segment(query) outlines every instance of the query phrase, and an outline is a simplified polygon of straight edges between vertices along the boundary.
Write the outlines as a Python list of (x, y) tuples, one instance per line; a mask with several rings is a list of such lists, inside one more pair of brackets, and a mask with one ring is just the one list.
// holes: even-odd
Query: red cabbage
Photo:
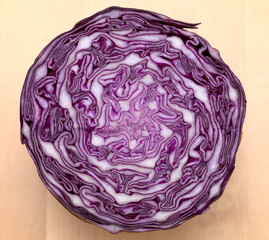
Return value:
[(150, 11), (116, 7), (111, 7), (77, 23), (73, 29), (57, 37), (43, 49), (28, 72), (21, 95), (21, 140), (26, 146), (36, 166), (41, 179), (49, 191), (72, 213), (84, 220), (96, 224), (113, 233), (124, 230), (137, 232), (171, 228), (179, 225), (191, 218), (208, 210), (211, 203), (221, 196), (234, 168), (236, 154), (240, 141), (246, 105), (245, 95), (241, 83), (221, 58), (218, 51), (210, 46), (206, 39), (184, 29), (196, 28), (197, 24), (184, 23)]

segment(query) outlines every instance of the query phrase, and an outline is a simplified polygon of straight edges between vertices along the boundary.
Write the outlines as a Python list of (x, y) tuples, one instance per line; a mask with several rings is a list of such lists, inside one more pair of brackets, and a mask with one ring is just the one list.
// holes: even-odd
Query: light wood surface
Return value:
[[(184, 0), (120, 0), (46, 0), (42, 1), (32, 0), (0, 0), (0, 161), (0, 240), (86, 240), (130, 239), (147, 240), (151, 239), (214, 240), (264, 240), (269, 239), (269, 103), (269, 63), (268, 59), (269, 51), (269, 4), (268, 0), (227, 0), (223, 1), (211, 0), (200, 1)], [(94, 225), (85, 223), (73, 216), (60, 205), (48, 192), (39, 178), (34, 165), (25, 147), (20, 144), (19, 123), (19, 99), (26, 72), (38, 54), (47, 43), (59, 34), (70, 29), (78, 21), (94, 13), (111, 5), (140, 8), (156, 11), (176, 19), (189, 22), (203, 22), (195, 32), (207, 39), (211, 45), (219, 50), (224, 60), (241, 80), (247, 96), (247, 113), (243, 131), (243, 138), (237, 156), (235, 170), (222, 197), (211, 206), (211, 210), (201, 216), (196, 217), (180, 226), (171, 230), (142, 233), (122, 233), (115, 235), (109, 233)]]

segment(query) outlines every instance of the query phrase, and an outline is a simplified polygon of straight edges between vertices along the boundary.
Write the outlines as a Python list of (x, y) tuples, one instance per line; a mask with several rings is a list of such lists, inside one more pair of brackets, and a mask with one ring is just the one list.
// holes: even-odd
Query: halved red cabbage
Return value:
[(71, 212), (82, 219), (96, 224), (113, 233), (124, 230), (136, 232), (172, 228), (197, 215), (205, 212), (213, 201), (220, 197), (234, 168), (236, 154), (239, 144), (245, 112), (246, 103), (243, 89), (238, 79), (220, 57), (219, 52), (211, 47), (205, 39), (184, 29), (195, 28), (197, 24), (190, 24), (174, 20), (162, 15), (148, 11), (127, 8), (111, 7), (81, 21), (70, 31), (59, 36), (49, 43), (39, 55), (28, 72), (21, 95), (21, 137), (36, 165), (39, 175), (50, 192)]

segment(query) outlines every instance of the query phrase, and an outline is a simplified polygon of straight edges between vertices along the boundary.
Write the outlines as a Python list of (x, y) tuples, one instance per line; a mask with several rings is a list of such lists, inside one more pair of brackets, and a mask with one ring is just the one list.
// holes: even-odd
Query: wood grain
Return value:
[[(169, 0), (164, 1), (158, 0), (153, 1), (147, 0), (94, 0), (48, 0), (44, 1), (30, 0), (0, 0), (0, 134), (0, 239), (7, 240), (85, 240), (131, 239), (146, 240), (152, 239), (217, 240), (236, 240), (240, 239), (255, 240), (269, 239), (269, 207), (268, 203), (269, 193), (269, 124), (269, 115), (268, 111), (269, 101), (269, 72), (268, 63), (269, 45), (268, 10), (269, 2), (265, 0), (252, 1), (242, 0), (228, 0), (224, 1), (214, 0), (197, 1)], [(243, 138), (236, 158), (236, 168), (222, 197), (212, 205), (211, 210), (202, 216), (198, 216), (179, 227), (170, 230), (141, 233), (122, 233), (115, 235), (109, 233), (92, 224), (87, 224), (73, 216), (56, 201), (48, 192), (39, 178), (34, 165), (25, 147), (20, 144), (19, 123), (19, 106), (20, 94), (26, 73), (35, 58), (45, 45), (57, 35), (68, 30), (78, 21), (94, 13), (111, 5), (147, 9), (162, 13), (176, 19), (189, 22), (203, 22), (195, 32), (208, 39), (214, 48), (219, 49), (222, 57), (240, 79), (244, 87), (248, 101), (247, 106), (247, 114), (244, 126)]]

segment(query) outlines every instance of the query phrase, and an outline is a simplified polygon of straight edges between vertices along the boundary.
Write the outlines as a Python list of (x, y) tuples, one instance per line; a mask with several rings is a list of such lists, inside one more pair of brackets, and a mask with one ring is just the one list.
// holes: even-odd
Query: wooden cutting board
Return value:
[[(0, 0), (0, 161), (0, 240), (78, 240), (133, 239), (148, 240), (152, 239), (187, 240), (256, 240), (269, 239), (269, 123), (269, 63), (268, 59), (269, 49), (269, 19), (268, 10), (269, 2), (265, 0), (228, 0), (224, 1), (214, 0), (195, 1), (177, 0), (135, 0), (94, 0), (48, 0), (44, 1), (30, 0)], [(44, 46), (57, 35), (70, 29), (78, 21), (111, 5), (140, 8), (159, 12), (176, 19), (188, 22), (203, 22), (195, 32), (207, 39), (211, 45), (219, 50), (224, 60), (240, 79), (244, 87), (248, 102), (243, 137), (236, 159), (236, 168), (222, 197), (211, 206), (211, 210), (201, 216), (196, 217), (181, 226), (171, 230), (142, 233), (122, 233), (115, 235), (109, 233), (94, 225), (85, 223), (75, 217), (68, 212), (51, 196), (43, 185), (37, 174), (34, 164), (24, 146), (20, 144), (19, 121), (19, 102), (21, 90), (27, 70)]]

